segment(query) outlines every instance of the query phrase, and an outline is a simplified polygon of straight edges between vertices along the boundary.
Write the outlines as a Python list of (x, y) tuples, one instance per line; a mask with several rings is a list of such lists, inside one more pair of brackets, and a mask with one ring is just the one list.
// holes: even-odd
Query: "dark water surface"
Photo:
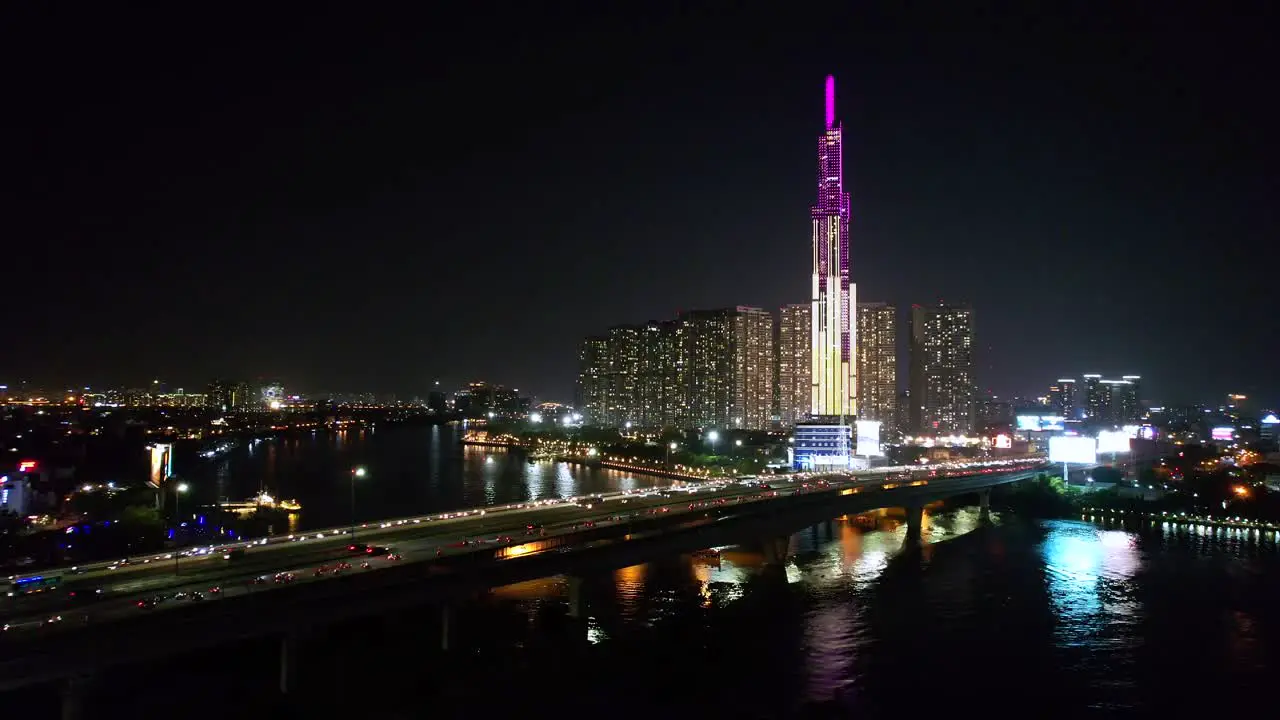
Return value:
[(344, 525), (351, 520), (351, 469), (363, 465), (369, 473), (356, 482), (355, 517), (364, 521), (480, 506), (649, 486), (659, 481), (632, 473), (549, 462), (527, 463), (523, 456), (503, 449), (459, 445), (460, 426), (413, 426), (389, 424), (377, 427), (287, 435), (238, 448), (212, 460), (193, 462), (175, 469), (191, 485), (193, 498), (200, 503), (211, 503), (222, 497), (240, 501), (256, 495), (261, 487), (276, 497), (298, 500), (304, 508), (292, 529), (313, 529)]

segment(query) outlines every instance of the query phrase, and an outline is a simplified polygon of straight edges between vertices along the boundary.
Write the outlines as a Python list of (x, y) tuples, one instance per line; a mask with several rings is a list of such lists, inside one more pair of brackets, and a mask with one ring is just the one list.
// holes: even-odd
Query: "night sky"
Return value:
[(795, 15), (663, 8), (625, 14), (598, 4), (441, 3), (448, 13), (375, 18), (353, 15), (359, 4), (299, 6), (297, 12), (172, 9), (144, 14), (110, 9), (6, 17), (4, 134), (5, 304), (0, 383), (131, 385), (155, 378), (197, 389), (214, 377), (281, 378), (290, 388), (422, 394), (436, 377), (446, 385), (486, 378), (550, 400), (571, 400), (580, 337), (615, 324), (670, 318), (680, 309), (807, 302), (817, 136), (822, 130), (822, 78), (837, 75), (838, 115), (845, 127), (845, 174), (853, 205), (853, 275), (861, 300), (889, 300), (904, 309), (913, 303), (969, 301), (976, 307), (980, 384), (1000, 394), (1041, 392), (1059, 375), (1142, 374), (1149, 401), (1216, 401), (1229, 391), (1277, 400), (1277, 132), (1275, 11), (1189, 16), (1161, 3), (1153, 15), (1093, 6), (1088, 14), (1004, 9), (943, 16), (884, 9), (907, 3), (839, 3), (840, 13), (797, 2)]

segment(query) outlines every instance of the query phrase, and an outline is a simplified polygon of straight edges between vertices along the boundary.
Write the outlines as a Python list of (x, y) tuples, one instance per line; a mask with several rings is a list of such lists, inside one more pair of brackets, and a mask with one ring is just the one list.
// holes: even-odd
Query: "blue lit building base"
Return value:
[(853, 445), (853, 425), (814, 423), (795, 425), (792, 449), (792, 464), (795, 469), (804, 471), (845, 470), (851, 468)]

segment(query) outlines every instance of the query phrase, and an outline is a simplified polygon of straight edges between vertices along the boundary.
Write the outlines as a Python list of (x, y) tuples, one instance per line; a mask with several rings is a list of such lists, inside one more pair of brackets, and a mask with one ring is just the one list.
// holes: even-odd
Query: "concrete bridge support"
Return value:
[(288, 695), (296, 690), (297, 684), (297, 666), (299, 658), (298, 645), (298, 637), (296, 633), (290, 632), (282, 636), (280, 643), (279, 690), (282, 695)]
[(909, 548), (920, 547), (922, 540), (923, 510), (923, 505), (907, 506), (906, 508), (907, 530), (904, 545)]
[(782, 536), (780, 537), (771, 537), (763, 539), (762, 543), (764, 560), (766, 565), (779, 565), (785, 563), (788, 556), (790, 544), (790, 536)]
[(979, 502), (980, 514), (979, 521), (985, 523), (990, 522), (990, 499), (991, 489), (987, 488), (979, 492)]
[(586, 615), (586, 607), (585, 598), (583, 592), (583, 580), (580, 576), (567, 575), (568, 597), (568, 617), (575, 619), (585, 619)]
[(446, 652), (450, 650), (452, 643), (453, 625), (456, 621), (455, 615), (456, 611), (451, 605), (446, 604), (441, 607), (441, 650)]
[(69, 677), (63, 680), (61, 690), (61, 720), (80, 720), (85, 717), (86, 695), (92, 683), (93, 675), (83, 674)]

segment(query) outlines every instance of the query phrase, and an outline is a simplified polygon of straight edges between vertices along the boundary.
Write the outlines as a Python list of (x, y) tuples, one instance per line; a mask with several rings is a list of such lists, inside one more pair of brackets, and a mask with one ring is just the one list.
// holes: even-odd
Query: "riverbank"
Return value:
[(464, 439), (459, 442), (464, 446), (491, 447), (527, 453), (531, 459), (538, 461), (542, 460), (560, 462), (588, 467), (627, 471), (650, 476), (679, 480), (700, 482), (712, 479), (710, 473), (691, 473), (620, 462), (596, 457), (546, 453), (530, 452), (530, 448), (518, 443), (498, 441)]
[(1190, 514), (1183, 512), (1146, 512), (1137, 510), (1099, 507), (1082, 507), (1079, 517), (1083, 520), (1094, 521), (1146, 521), (1153, 525), (1185, 526), (1267, 531), (1280, 534), (1280, 523), (1246, 519), (1237, 517), (1225, 517)]

